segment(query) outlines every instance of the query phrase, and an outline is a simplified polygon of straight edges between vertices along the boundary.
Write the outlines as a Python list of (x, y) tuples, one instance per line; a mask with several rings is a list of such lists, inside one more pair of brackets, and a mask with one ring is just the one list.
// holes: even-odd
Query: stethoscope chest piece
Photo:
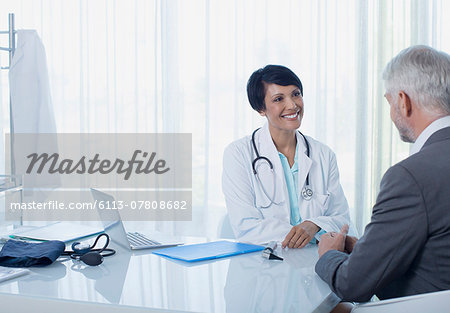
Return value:
[(302, 194), (303, 199), (308, 201), (311, 200), (311, 199), (313, 195), (313, 191), (309, 185), (308, 185), (304, 187), (301, 194)]

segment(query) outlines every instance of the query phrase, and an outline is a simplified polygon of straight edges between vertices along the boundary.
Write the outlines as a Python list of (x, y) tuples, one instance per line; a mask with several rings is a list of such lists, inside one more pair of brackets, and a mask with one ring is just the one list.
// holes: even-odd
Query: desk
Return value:
[[(148, 251), (132, 252), (117, 248), (118, 252), (115, 256), (106, 258), (103, 264), (97, 267), (79, 266), (77, 262), (70, 260), (58, 261), (47, 267), (41, 268), (31, 268), (32, 274), (0, 284), (0, 297), (22, 302), (29, 298), (37, 299), (83, 301), (100, 304), (111, 303), (117, 306), (147, 308), (152, 312), (160, 311), (169, 312), (225, 312), (229, 313), (248, 312), (328, 312), (340, 301), (314, 272), (314, 266), (318, 258), (317, 246), (309, 246), (299, 250), (286, 250), (279, 253), (286, 259), (282, 262), (263, 259), (260, 252), (222, 259), (185, 265), (152, 254)], [(192, 238), (188, 242), (205, 242), (206, 238)], [(29, 307), (34, 312), (41, 312), (35, 307)]]

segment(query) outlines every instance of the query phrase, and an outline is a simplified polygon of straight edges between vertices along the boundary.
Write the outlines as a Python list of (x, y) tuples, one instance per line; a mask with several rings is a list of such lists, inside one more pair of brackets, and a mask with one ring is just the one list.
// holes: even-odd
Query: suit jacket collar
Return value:
[(421, 150), (425, 148), (427, 146), (434, 143), (446, 140), (450, 140), (450, 127), (446, 127), (437, 131), (433, 134), (430, 137), (425, 143), (422, 148)]

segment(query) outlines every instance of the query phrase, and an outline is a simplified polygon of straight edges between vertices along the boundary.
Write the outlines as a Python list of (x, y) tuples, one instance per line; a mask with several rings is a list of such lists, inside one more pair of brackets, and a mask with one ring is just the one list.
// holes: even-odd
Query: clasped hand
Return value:
[(357, 238), (352, 236), (348, 236), (349, 225), (344, 225), (341, 229), (339, 233), (335, 232), (330, 232), (322, 235), (319, 243), (319, 247), (318, 252), (320, 257), (325, 253), (330, 250), (337, 250), (343, 252), (351, 253), (357, 241)]

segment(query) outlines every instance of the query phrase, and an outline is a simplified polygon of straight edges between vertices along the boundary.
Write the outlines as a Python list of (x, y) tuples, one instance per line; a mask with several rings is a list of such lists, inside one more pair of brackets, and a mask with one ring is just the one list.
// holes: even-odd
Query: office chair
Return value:
[(439, 312), (450, 312), (450, 289), (445, 291), (442, 291), (397, 298), (375, 302), (371, 302), (363, 304), (357, 305), (352, 309), (351, 313), (406, 313)]

